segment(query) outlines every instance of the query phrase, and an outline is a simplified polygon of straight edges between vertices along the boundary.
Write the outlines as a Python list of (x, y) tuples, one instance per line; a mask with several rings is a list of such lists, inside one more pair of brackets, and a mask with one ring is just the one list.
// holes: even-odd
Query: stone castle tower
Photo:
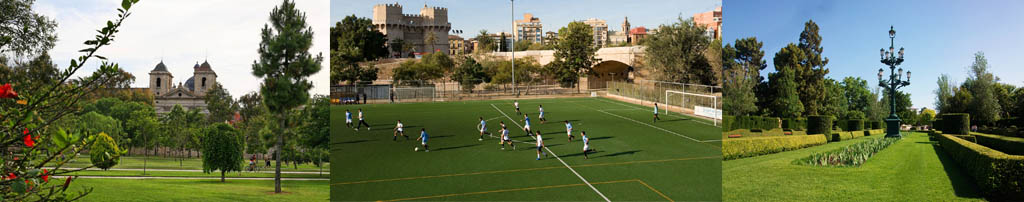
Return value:
[(624, 17), (624, 20), (622, 24), (622, 33), (625, 34), (627, 43), (631, 43), (630, 28), (630, 24), (628, 21), (628, 17)]
[(188, 79), (183, 83), (178, 83), (176, 86), (172, 81), (174, 77), (168, 70), (165, 64), (162, 61), (149, 73), (150, 77), (149, 88), (154, 95), (154, 105), (157, 113), (166, 113), (172, 110), (175, 105), (181, 105), (185, 110), (198, 109), (205, 114), (210, 113), (206, 108), (205, 98), (206, 93), (210, 91), (216, 83), (217, 75), (212, 69), (209, 63), (205, 61), (201, 64), (197, 63), (193, 68), (193, 76)]
[(412, 45), (410, 52), (395, 52), (392, 49), (392, 55), (399, 55), (404, 57), (408, 57), (414, 52), (430, 52), (439, 51), (449, 53), (448, 37), (448, 33), (451, 29), (451, 25), (448, 21), (447, 8), (437, 7), (429, 7), (426, 5), (420, 9), (420, 14), (403, 14), (402, 6), (396, 3), (394, 4), (378, 4), (373, 7), (373, 17), (372, 21), (374, 28), (387, 36), (389, 45), (399, 40)]

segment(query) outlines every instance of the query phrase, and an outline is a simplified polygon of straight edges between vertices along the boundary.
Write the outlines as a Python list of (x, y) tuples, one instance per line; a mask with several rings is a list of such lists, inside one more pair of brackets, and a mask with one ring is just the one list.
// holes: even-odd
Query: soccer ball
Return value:
[(418, 147), (416, 147), (415, 146), (414, 151), (418, 151)]

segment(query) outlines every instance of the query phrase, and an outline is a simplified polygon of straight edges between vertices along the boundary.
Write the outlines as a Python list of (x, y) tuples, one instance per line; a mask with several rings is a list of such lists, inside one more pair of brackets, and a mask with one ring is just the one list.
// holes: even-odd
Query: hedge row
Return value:
[(871, 126), (870, 128), (873, 129), (882, 129), (883, 127), (882, 121), (872, 121), (870, 122)]
[(775, 153), (826, 144), (828, 139), (823, 135), (794, 135), (792, 136), (784, 136), (762, 137), (749, 138), (727, 139), (722, 141), (722, 148), (723, 158), (727, 160)]
[(778, 117), (748, 116), (723, 116), (723, 131), (729, 131), (737, 129), (762, 130), (769, 130), (779, 128)]
[(969, 114), (965, 113), (949, 113), (945, 114), (942, 114), (942, 118), (937, 121), (936, 129), (942, 131), (946, 134), (959, 134), (964, 135), (969, 134), (970, 128), (970, 119)]
[(1010, 137), (1005, 136), (995, 135), (980, 133), (970, 133), (975, 136), (976, 143), (1008, 154), (1015, 155), (1024, 155), (1024, 138)]
[(948, 135), (944, 134), (936, 136), (942, 148), (955, 160), (959, 163), (961, 168), (965, 170), (975, 181), (979, 187), (982, 193), (992, 198), (1003, 200), (1024, 200), (1024, 156), (1018, 155), (1011, 155), (974, 143)]
[(782, 118), (782, 128), (788, 130), (806, 130), (806, 126), (807, 120), (806, 118)]
[[(834, 142), (852, 139), (856, 137), (852, 134), (855, 132), (847, 131), (843, 131), (839, 132), (834, 132), (829, 140), (830, 142)], [(858, 132), (860, 131), (855, 131)]]
[(832, 130), (832, 122), (833, 118), (830, 116), (820, 116), (814, 115), (816, 116), (809, 116), (807, 119), (807, 134), (825, 134), (826, 138), (831, 138)]

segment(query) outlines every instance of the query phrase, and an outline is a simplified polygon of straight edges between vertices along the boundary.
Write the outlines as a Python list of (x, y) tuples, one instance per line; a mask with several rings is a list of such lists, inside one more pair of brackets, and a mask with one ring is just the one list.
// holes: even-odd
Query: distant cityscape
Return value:
[[(448, 17), (448, 9), (441, 7), (431, 7), (425, 4), (418, 14), (408, 14), (402, 13), (402, 5), (396, 4), (378, 4), (373, 7), (373, 28), (387, 36), (389, 45), (400, 43), (401, 50), (391, 50), (391, 57), (416, 57), (431, 52), (444, 52), (450, 55), (457, 55), (471, 53), (480, 47), (476, 38), (466, 38), (459, 36), (463, 30), (453, 29)], [(533, 44), (552, 45), (558, 38), (558, 33), (554, 31), (545, 31), (541, 18), (531, 13), (524, 13), (521, 19), (515, 19), (515, 32), (496, 32), (486, 34), (499, 44), (496, 51), (501, 52), (512, 51), (514, 42), (528, 41)], [(632, 27), (627, 16), (623, 16), (623, 22), (618, 30), (610, 30), (605, 19), (591, 18), (581, 21), (593, 28), (594, 45), (600, 47), (612, 47), (640, 45), (643, 39), (649, 34), (657, 34), (657, 28), (649, 28), (642, 26)], [(710, 38), (721, 39), (722, 27), (722, 11), (720, 6), (710, 11), (694, 14), (692, 18), (695, 25), (705, 27), (705, 35)], [(479, 32), (468, 32), (473, 36)]]

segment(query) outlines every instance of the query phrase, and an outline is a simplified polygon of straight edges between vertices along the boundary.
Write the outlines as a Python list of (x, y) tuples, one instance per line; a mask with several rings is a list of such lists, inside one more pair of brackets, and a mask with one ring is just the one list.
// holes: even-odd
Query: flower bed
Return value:
[(812, 165), (836, 167), (853, 167), (860, 166), (876, 153), (895, 143), (900, 139), (896, 138), (879, 138), (851, 145), (835, 150), (822, 153), (814, 154), (799, 160), (797, 163), (803, 165)]

